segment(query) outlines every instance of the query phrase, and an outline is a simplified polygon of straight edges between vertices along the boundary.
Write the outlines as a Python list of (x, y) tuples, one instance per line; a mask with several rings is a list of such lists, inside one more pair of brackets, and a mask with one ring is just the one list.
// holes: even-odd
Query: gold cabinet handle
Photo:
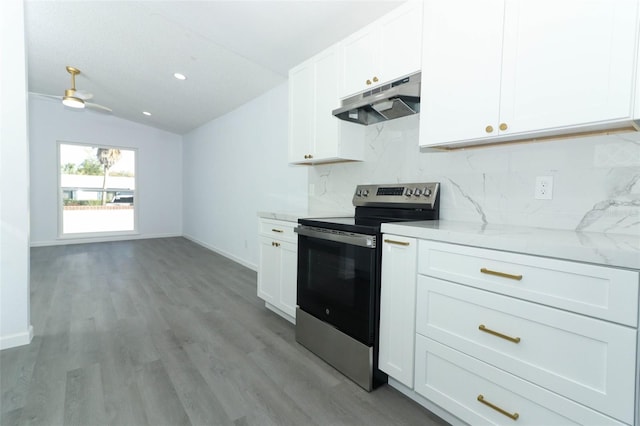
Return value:
[(505, 278), (507, 278), (520, 281), (524, 277), (521, 275), (516, 275), (492, 270), (485, 268), (481, 268), (480, 271), (481, 273), (493, 275)]
[(490, 124), (488, 127), (487, 125), (485, 129), (486, 133), (491, 133), (495, 130), (494, 129)]
[(502, 123), (499, 125), (499, 129), (502, 131), (508, 130), (507, 129), (508, 127), (506, 123)]
[(485, 326), (484, 324), (480, 324), (478, 327), (479, 330), (493, 335), (512, 342), (517, 344), (521, 341), (521, 337), (512, 337), (501, 333), (490, 329)]
[(373, 82), (378, 82), (379, 81), (378, 77), (374, 76), (373, 78)]
[(272, 227), (272, 231), (275, 232), (279, 233), (283, 233), (284, 231), (279, 229), (273, 228)]
[(511, 413), (503, 409), (484, 399), (484, 397), (481, 393), (477, 396), (477, 400), (483, 404), (508, 417), (515, 421), (519, 418), (519, 414), (517, 412)]
[(367, 79), (366, 81), (366, 85), (371, 85), (372, 84), (371, 80)]
[(272, 242), (272, 246), (277, 247), (281, 246), (280, 245), (280, 243), (274, 242)]
[(408, 242), (404, 242), (387, 239), (384, 239), (385, 244), (386, 243), (398, 245), (403, 246), (408, 246), (411, 244)]

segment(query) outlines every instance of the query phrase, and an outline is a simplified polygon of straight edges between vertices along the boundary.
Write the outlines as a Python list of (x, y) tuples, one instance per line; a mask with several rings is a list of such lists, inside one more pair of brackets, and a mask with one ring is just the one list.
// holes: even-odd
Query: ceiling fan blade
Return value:
[(83, 90), (75, 90), (75, 92), (74, 96), (85, 101), (89, 100), (93, 98), (93, 94)]
[(85, 102), (85, 106), (90, 109), (94, 111), (103, 113), (107, 114), (112, 113), (112, 109), (105, 106), (93, 103), (87, 102)]
[(29, 94), (42, 98), (60, 100), (64, 97), (61, 96), (45, 94), (34, 92), (29, 92)]

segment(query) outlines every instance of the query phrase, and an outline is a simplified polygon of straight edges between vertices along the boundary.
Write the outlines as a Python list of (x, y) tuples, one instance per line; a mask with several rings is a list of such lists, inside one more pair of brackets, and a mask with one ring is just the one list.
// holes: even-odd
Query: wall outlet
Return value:
[(545, 199), (549, 200), (552, 199), (553, 191), (553, 176), (536, 176), (535, 195), (535, 199)]

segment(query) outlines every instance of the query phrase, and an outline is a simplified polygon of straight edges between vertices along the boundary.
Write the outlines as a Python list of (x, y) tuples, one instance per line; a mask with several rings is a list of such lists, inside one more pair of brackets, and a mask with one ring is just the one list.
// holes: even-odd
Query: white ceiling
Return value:
[[(40, 1), (28, 0), (25, 4), (25, 28), (27, 43), (29, 91), (60, 96), (70, 85), (70, 76), (65, 69), (68, 64), (83, 71), (76, 79), (77, 89), (92, 93), (95, 97), (90, 101), (112, 108), (115, 116), (138, 122), (179, 134), (183, 134), (234, 109), (285, 81), (288, 69), (343, 38), (397, 6), (404, 0), (344, 1), (321, 0), (257, 1), (81, 1)], [(187, 81), (178, 81), (172, 76), (176, 71), (187, 75)], [(142, 115), (142, 111), (152, 112), (150, 117)]]

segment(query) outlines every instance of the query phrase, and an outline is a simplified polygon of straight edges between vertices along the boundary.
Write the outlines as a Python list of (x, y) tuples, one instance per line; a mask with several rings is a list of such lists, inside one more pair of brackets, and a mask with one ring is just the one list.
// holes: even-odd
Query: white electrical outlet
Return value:
[(535, 195), (535, 199), (545, 199), (549, 200), (553, 198), (553, 176), (536, 176)]

